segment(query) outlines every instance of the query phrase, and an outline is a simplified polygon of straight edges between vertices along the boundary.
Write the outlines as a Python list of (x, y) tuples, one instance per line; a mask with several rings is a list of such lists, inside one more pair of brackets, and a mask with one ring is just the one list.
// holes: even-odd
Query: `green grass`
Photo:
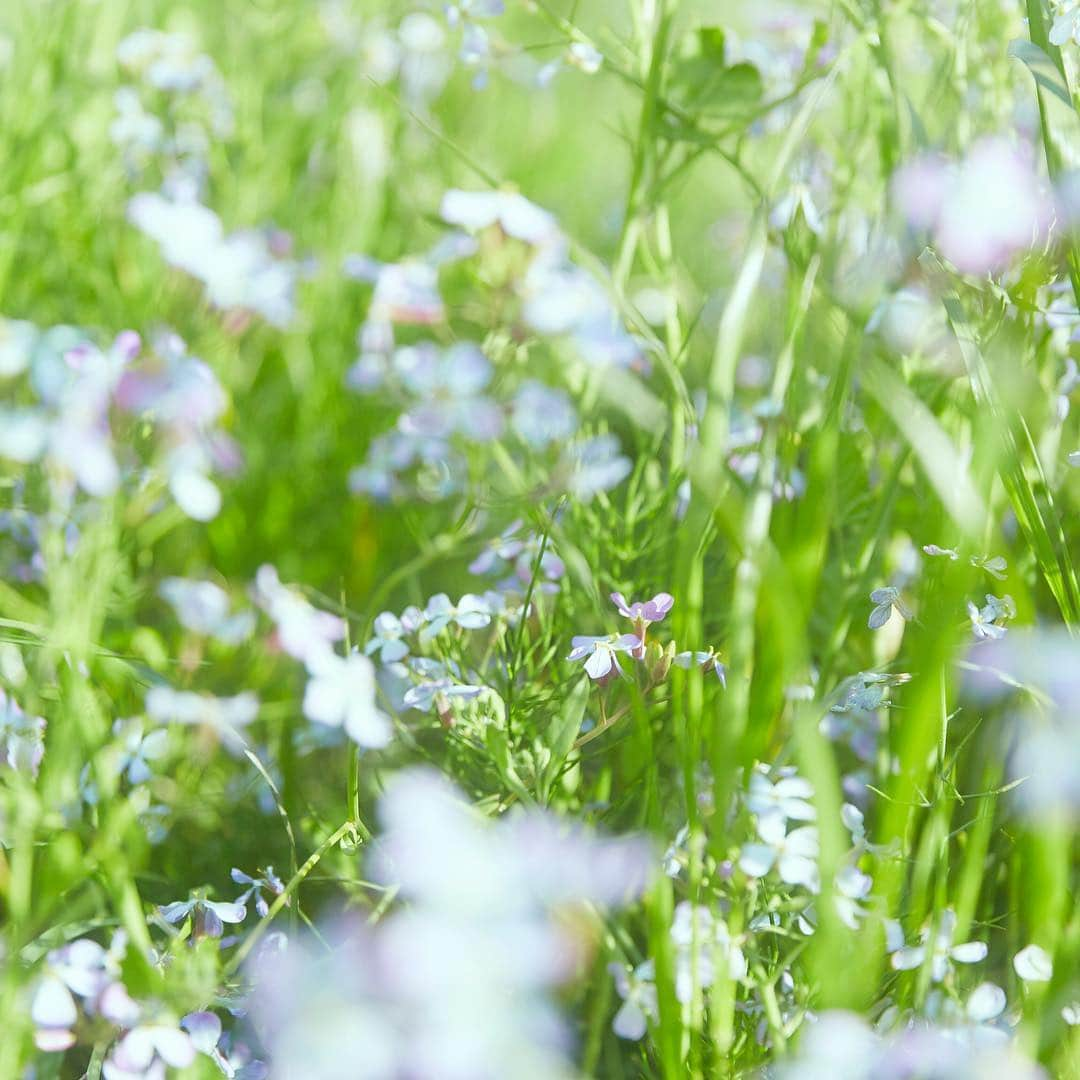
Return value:
[[(39, 777), (0, 768), (0, 899), (4, 948), (0, 1076), (98, 1076), (111, 1039), (103, 1030), (65, 1056), (34, 1056), (28, 1003), (45, 951), (78, 936), (128, 932), (125, 984), (179, 1016), (236, 990), (243, 960), (270, 927), (296, 932), (344, 904), (376, 923), (390, 903), (363, 875), (385, 781), (407, 763), (435, 764), (492, 818), (519, 804), (543, 806), (614, 833), (646, 832), (661, 852), (686, 824), (688, 863), (678, 880), (658, 874), (638, 905), (592, 917), (595, 951), (562, 995), (586, 1076), (737, 1077), (796, 1053), (808, 1010), (927, 1009), (931, 971), (891, 969), (881, 919), (899, 920), (909, 942), (953, 908), (959, 941), (987, 941), (989, 959), (944, 986), (957, 1001), (985, 977), (1006, 990), (1018, 1045), (1054, 1076), (1080, 1076), (1080, 1044), (1059, 1013), (1080, 994), (1075, 827), (1066, 817), (1031, 821), (1015, 811), (1002, 715), (965, 695), (958, 662), (971, 644), (965, 602), (1008, 591), (1018, 608), (1012, 629), (1080, 622), (1076, 521), (1080, 476), (1062, 463), (1079, 441), (1075, 412), (1059, 427), (1053, 398), (1068, 353), (1040, 316), (1053, 281), (1075, 287), (1076, 247), (1066, 234), (995, 282), (958, 274), (902, 227), (888, 188), (893, 169), (927, 148), (961, 157), (977, 137), (1027, 123), (1048, 178), (1063, 174), (1074, 115), (1076, 46), (1049, 47), (1043, 6), (961, 2), (954, 17), (921, 2), (796, 4), (822, 60), (795, 64), (789, 89), (724, 66), (698, 28), (717, 25), (747, 41), (768, 40), (745, 5), (684, 1), (509, 4), (494, 33), (545, 61), (576, 40), (604, 54), (596, 75), (564, 70), (544, 92), (494, 71), (482, 92), (459, 62), (430, 103), (410, 102), (400, 81), (373, 82), (360, 47), (327, 31), (313, 3), (12, 0), (0, 17), (11, 50), (0, 71), (0, 312), (10, 318), (83, 327), (104, 344), (123, 328), (173, 327), (210, 366), (231, 400), (224, 424), (245, 455), (216, 519), (202, 526), (128, 488), (81, 514), (78, 548), (64, 550), (64, 508), (43, 472), (0, 459), (0, 508), (52, 512), (40, 541), (48, 570), (38, 583), (0, 577), (0, 688), (49, 725)], [(455, 497), (379, 503), (348, 494), (348, 474), (397, 414), (391, 402), (345, 389), (371, 290), (341, 274), (343, 256), (361, 252), (389, 262), (427, 251), (444, 232), (437, 208), (446, 188), (514, 187), (559, 218), (578, 264), (596, 273), (622, 320), (646, 341), (651, 373), (605, 372), (513, 322), (498, 256), (443, 269), (449, 319), (431, 333), (442, 343), (475, 340), (494, 363), (496, 397), (530, 376), (567, 387), (590, 434), (614, 432), (634, 467), (623, 483), (589, 501), (564, 495), (551, 458), (477, 444), (468, 451), (469, 483)], [(239, 598), (267, 561), (323, 608), (347, 617), (350, 643), (364, 646), (377, 613), (484, 588), (466, 569), (489, 539), (520, 517), (567, 566), (557, 595), (526, 585), (533, 616), (488, 639), (451, 631), (434, 651), (465, 666), (501, 658), (490, 694), (458, 707), (454, 726), (408, 712), (387, 750), (311, 749), (301, 670), (255, 641), (236, 650), (184, 634), (155, 593), (165, 576), (213, 577)], [(299, 289), (298, 319), (284, 331), (255, 320), (239, 331), (125, 219), (128, 197), (159, 179), (132, 180), (109, 136), (119, 41), (141, 25), (189, 32), (224, 73), (236, 130), (209, 147), (207, 200), (230, 230), (272, 222), (318, 263)], [(755, 762), (795, 766), (815, 787), (824, 883), (848, 860), (841, 779), (856, 763), (818, 728), (844, 678), (871, 670), (911, 673), (894, 691), (868, 782), (870, 917), (854, 932), (821, 897), (812, 937), (794, 923), (810, 896), (736, 869), (753, 826), (738, 797)], [(207, 731), (177, 729), (147, 791), (168, 810), (168, 836), (149, 844), (138, 792), (117, 777), (114, 720), (141, 714), (146, 687), (157, 682), (226, 695), (253, 688), (264, 703), (244, 754), (228, 755)], [(655, 633), (684, 650), (717, 647), (727, 665), (727, 687), (695, 668), (596, 688), (566, 659), (572, 635), (625, 630), (606, 597), (618, 589), (634, 600), (669, 590), (676, 606)], [(274, 865), (288, 891), (232, 951), (186, 944), (154, 911), (198, 888), (230, 900), (229, 869)], [(678, 1001), (672, 912), (683, 899), (720, 911), (750, 961), (745, 983), (725, 974)], [(949, 342), (947, 353), (896, 348), (867, 325), (878, 303), (906, 284), (925, 287)], [(658, 1012), (642, 1042), (617, 1039), (608, 961), (637, 963), (655, 959)], [(779, 222), (773, 210), (815, 162), (828, 176), (817, 234), (803, 211)], [(869, 631), (870, 590), (902, 578), (914, 621)], [(764, 400), (755, 466), (740, 477), (728, 461), (733, 421)], [(1055, 957), (1049, 984), (1021, 984), (1010, 960), (1032, 941)], [(401, 20), (400, 4), (346, 3), (361, 36)], [(1003, 584), (967, 561), (968, 554), (1005, 556)], [(861, 224), (896, 245), (853, 252)], [(765, 385), (747, 388), (745, 359), (766, 359)], [(921, 557), (929, 542), (963, 551), (959, 562)], [(131, 422), (117, 435), (144, 453), (150, 436)], [(773, 498), (797, 468), (805, 485), (796, 499)], [(582, 739), (581, 721), (608, 717), (610, 731)], [(0, 380), (0, 407), (29, 394)], [(99, 791), (93, 806), (78, 793), (89, 776)], [(218, 1075), (206, 1058), (189, 1075)]]

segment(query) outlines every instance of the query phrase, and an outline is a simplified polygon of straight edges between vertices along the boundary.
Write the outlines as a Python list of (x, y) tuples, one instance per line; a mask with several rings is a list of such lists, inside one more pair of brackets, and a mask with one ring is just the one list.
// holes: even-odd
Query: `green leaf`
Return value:
[(509, 790), (526, 805), (533, 805), (536, 800), (528, 790), (517, 771), (512, 759), (508, 735), (505, 730), (491, 724), (485, 731), (485, 744), (500, 775)]
[(572, 688), (559, 715), (546, 733), (545, 742), (551, 752), (551, 757), (541, 777), (541, 798), (546, 801), (563, 765), (573, 748), (573, 744), (579, 733), (591, 690), (591, 680), (584, 675)]
[(1052, 94), (1069, 107), (1073, 109), (1073, 102), (1061, 72), (1047, 53), (1033, 42), (1022, 39), (1015, 39), (1008, 45), (1008, 56), (1021, 60), (1029, 70), (1038, 85)]
[(681, 61), (673, 80), (674, 87), (685, 105), (712, 114), (735, 115), (752, 111), (763, 98), (763, 84), (759, 71), (751, 64), (743, 62), (728, 67), (717, 61), (717, 57), (704, 55)]

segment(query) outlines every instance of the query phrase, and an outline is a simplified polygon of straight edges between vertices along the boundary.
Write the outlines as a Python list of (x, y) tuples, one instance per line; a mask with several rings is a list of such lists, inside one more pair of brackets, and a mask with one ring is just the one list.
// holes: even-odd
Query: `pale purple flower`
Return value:
[(102, 1069), (103, 1080), (144, 1080), (148, 1078), (165, 1077), (165, 1067), (185, 1068), (195, 1061), (196, 1049), (189, 1035), (173, 1023), (156, 1021), (142, 1023), (125, 1034), (112, 1050)]
[(61, 1051), (74, 1044), (75, 1037), (73, 1029), (79, 1017), (75, 997), (91, 1001), (97, 998), (116, 974), (116, 964), (104, 948), (89, 938), (80, 938), (47, 954), (45, 971), (38, 983), (31, 1004), (31, 1017), (35, 1026), (35, 1044), (42, 1051)]
[(617, 438), (613, 435), (603, 435), (590, 438), (572, 447), (564, 457), (564, 468), (569, 472), (567, 489), (578, 498), (587, 501), (599, 493), (612, 489), (630, 474), (633, 468), (631, 460), (623, 455)]
[(1001, 598), (986, 593), (986, 604), (980, 608), (970, 601), (967, 602), (968, 615), (975, 638), (981, 640), (998, 640), (1004, 637), (1006, 633), (1005, 623), (1016, 615), (1015, 603), (1008, 594)]
[(227, 740), (235, 742), (238, 738), (236, 729), (244, 727), (255, 720), (259, 709), (259, 699), (253, 692), (246, 692), (230, 697), (221, 697), (190, 691), (179, 691), (162, 685), (152, 687), (146, 692), (145, 703), (147, 715), (158, 722), (208, 726)]
[(675, 993), (678, 1000), (684, 1004), (691, 1001), (695, 988), (706, 989), (714, 983), (716, 976), (715, 963), (717, 959), (726, 964), (728, 977), (736, 981), (742, 981), (747, 975), (747, 962), (740, 946), (732, 939), (726, 923), (704, 906), (682, 901), (675, 908), (670, 933), (675, 949)]
[(441, 699), (448, 701), (453, 699), (470, 700), (475, 698), (483, 692), (483, 687), (455, 682), (449, 676), (422, 682), (405, 692), (403, 700), (406, 707), (428, 712)]
[(620, 614), (633, 622), (635, 636), (640, 640), (633, 654), (636, 659), (642, 659), (645, 654), (645, 646), (648, 627), (653, 623), (663, 620), (674, 605), (674, 598), (669, 594), (661, 592), (648, 601), (628, 603), (621, 592), (612, 592), (610, 597)]
[(578, 414), (568, 394), (562, 389), (551, 387), (532, 379), (523, 382), (516, 393), (512, 407), (512, 426), (519, 436), (531, 449), (542, 449), (554, 444), (565, 443), (577, 433), (579, 421)]
[(894, 191), (903, 212), (915, 229), (932, 229), (935, 243), (945, 257), (962, 272), (976, 275), (1001, 272), (1016, 254), (1037, 244), (1050, 219), (1052, 200), (1035, 175), (1029, 153), (1019, 151), (1002, 138), (985, 138), (975, 144), (961, 163), (951, 164), (938, 159), (922, 159), (901, 169), (894, 178)]
[(942, 548), (935, 544), (923, 545), (922, 551), (929, 556), (934, 557), (945, 557), (953, 561), (959, 560), (959, 554), (955, 549), (947, 548)]
[(193, 919), (193, 934), (197, 937), (220, 938), (224, 931), (224, 924), (238, 924), (243, 922), (247, 914), (247, 908), (240, 902), (212, 901), (204, 897), (194, 897), (187, 901), (174, 902), (159, 908), (160, 914), (165, 921), (171, 924), (179, 924), (189, 917)]
[(36, 778), (44, 753), (44, 736), (47, 724), (43, 717), (32, 717), (26, 714), (14, 698), (0, 689), (0, 750), (3, 764), (12, 769)]
[(566, 659), (574, 661), (585, 659), (585, 669), (591, 678), (598, 681), (608, 678), (614, 673), (623, 674), (618, 658), (618, 653), (623, 652), (633, 655), (640, 645), (640, 639), (632, 634), (612, 634), (604, 636), (576, 636), (572, 638), (572, 650)]
[(246, 230), (226, 234), (220, 219), (215, 212), (191, 198), (171, 198), (163, 194), (144, 192), (133, 196), (128, 205), (128, 216), (134, 225), (159, 244), (164, 260), (203, 282), (210, 302), (220, 308), (254, 311), (275, 327), (286, 327), (295, 317), (295, 289), (301, 273), (299, 264), (279, 256), (266, 232)]
[(279, 896), (284, 890), (284, 886), (280, 879), (275, 873), (272, 866), (267, 866), (260, 876), (253, 877), (235, 867), (231, 869), (230, 876), (235, 883), (249, 886), (235, 902), (244, 906), (253, 896), (257, 914), (261, 917), (265, 917), (268, 912), (269, 906), (263, 895), (264, 889), (273, 896)]

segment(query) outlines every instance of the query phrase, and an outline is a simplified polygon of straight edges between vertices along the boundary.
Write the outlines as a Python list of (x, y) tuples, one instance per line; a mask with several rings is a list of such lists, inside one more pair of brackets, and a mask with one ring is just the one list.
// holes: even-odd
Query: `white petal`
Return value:
[(647, 1024), (645, 1014), (635, 1002), (625, 1001), (615, 1017), (613, 1023), (613, 1032), (621, 1038), (629, 1040), (639, 1040), (646, 1034)]
[(1007, 1001), (1004, 991), (994, 983), (985, 982), (976, 987), (969, 997), (966, 1006), (966, 1012), (969, 1018), (978, 1024), (994, 1019), (1004, 1011)]
[(31, 1009), (31, 1016), (35, 1024), (42, 1027), (57, 1028), (65, 1028), (75, 1024), (77, 1017), (77, 1009), (71, 993), (61, 980), (54, 975), (46, 974), (42, 979), (34, 996)]
[(740, 869), (751, 877), (762, 877), (767, 874), (775, 862), (776, 854), (772, 847), (762, 844), (746, 844), (742, 849), (739, 862)]
[(982, 942), (969, 942), (952, 947), (950, 954), (954, 961), (967, 964), (980, 962), (985, 958), (988, 952), (988, 946)]
[(1040, 946), (1032, 944), (1019, 951), (1014, 958), (1013, 965), (1018, 976), (1023, 980), (1029, 982), (1046, 982), (1051, 979), (1053, 972), (1052, 957)]

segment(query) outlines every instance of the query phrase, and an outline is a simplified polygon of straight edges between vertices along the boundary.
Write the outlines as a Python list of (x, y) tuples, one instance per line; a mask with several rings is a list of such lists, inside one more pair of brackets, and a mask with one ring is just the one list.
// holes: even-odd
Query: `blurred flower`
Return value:
[(278, 254), (278, 248), (264, 231), (246, 230), (226, 234), (219, 218), (211, 209), (191, 199), (171, 198), (162, 194), (145, 192), (135, 195), (128, 204), (128, 216), (134, 225), (160, 245), (165, 260), (203, 283), (211, 303), (220, 308), (252, 311), (279, 329), (289, 325), (295, 317), (295, 288), (302, 272), (299, 264)]
[(738, 865), (750, 877), (765, 877), (775, 865), (782, 881), (792, 885), (800, 885), (815, 893), (819, 890), (817, 859), (819, 852), (818, 832), (816, 826), (802, 826), (787, 834), (784, 812), (774, 809), (760, 815), (757, 820), (757, 830), (760, 841), (743, 844)]
[(751, 772), (746, 802), (748, 809), (758, 816), (773, 813), (779, 814), (783, 820), (812, 821), (816, 819), (816, 811), (809, 800), (813, 798), (814, 790), (809, 781), (795, 775), (783, 775), (774, 783), (758, 768)]
[(162, 723), (172, 722), (190, 725), (204, 725), (212, 729), (227, 742), (235, 744), (241, 741), (237, 730), (253, 722), (258, 714), (259, 700), (255, 693), (245, 692), (232, 697), (221, 697), (190, 691), (179, 691), (163, 685), (150, 687), (146, 694), (145, 703), (147, 715), (152, 719)]
[(474, 232), (498, 225), (506, 235), (535, 246), (558, 242), (561, 235), (554, 217), (518, 193), (505, 191), (470, 192), (451, 188), (444, 194), (440, 207), (440, 216), (448, 223)]
[(3, 761), (10, 769), (36, 777), (44, 755), (44, 737), (47, 723), (43, 717), (29, 717), (15, 700), (0, 687), (0, 748), (3, 754)]
[(941, 252), (960, 272), (978, 275), (1001, 272), (1016, 254), (1031, 247), (1048, 227), (1053, 198), (1041, 187), (1028, 154), (1020, 152), (1000, 137), (977, 141), (962, 162), (955, 164), (933, 157), (922, 158), (901, 168), (893, 178), (893, 189), (901, 210), (914, 228), (933, 230), (934, 240)]
[(651, 959), (633, 969), (619, 963), (608, 964), (608, 971), (613, 977), (616, 991), (623, 1003), (614, 1018), (612, 1026), (614, 1033), (621, 1038), (629, 1040), (640, 1040), (646, 1033), (648, 1019), (655, 1021), (658, 1015), (657, 993), (655, 985), (655, 966)]
[(260, 567), (256, 575), (254, 593), (255, 602), (269, 615), (276, 625), (277, 642), (288, 655), (305, 662), (317, 655), (332, 652), (332, 645), (345, 637), (346, 625), (341, 618), (314, 608), (296, 591), (282, 584), (274, 567), (267, 564)]
[(632, 621), (635, 635), (638, 639), (638, 644), (632, 653), (635, 659), (643, 659), (645, 655), (646, 638), (648, 628), (651, 624), (663, 620), (674, 604), (672, 595), (661, 592), (646, 602), (637, 601), (629, 605), (621, 592), (612, 592), (610, 597), (620, 614)]
[(253, 613), (245, 612), (229, 615), (230, 602), (228, 593), (210, 581), (194, 581), (182, 578), (170, 577), (164, 580), (159, 588), (159, 592), (173, 607), (181, 624), (187, 629), (199, 634), (211, 636), (225, 644), (234, 645), (246, 640), (254, 630), (255, 622)]
[(597, 494), (614, 488), (633, 470), (630, 459), (621, 454), (617, 438), (613, 435), (602, 435), (590, 438), (573, 446), (564, 457), (564, 466), (570, 472), (566, 488), (578, 498), (587, 501)]
[(343, 727), (347, 735), (360, 746), (376, 749), (384, 747), (391, 741), (392, 730), (389, 720), (376, 706), (375, 669), (369, 658), (355, 651), (343, 658), (327, 649), (314, 651), (306, 660), (309, 677), (303, 700), (303, 713), (311, 721), (333, 727)]
[(900, 948), (892, 953), (891, 964), (894, 970), (908, 970), (921, 967), (929, 955), (931, 976), (934, 982), (942, 982), (951, 970), (952, 963), (974, 964), (984, 960), (989, 949), (985, 943), (975, 941), (959, 944), (953, 944), (957, 916), (950, 908), (941, 913), (937, 927), (932, 936), (929, 928), (924, 929), (920, 935), (921, 945)]
[(578, 415), (568, 394), (564, 391), (530, 379), (523, 382), (516, 393), (512, 406), (512, 426), (523, 441), (532, 449), (542, 449), (552, 444), (564, 443), (574, 436), (578, 429)]
[(604, 840), (539, 812), (512, 814), (492, 823), (475, 812), (443, 777), (428, 769), (413, 769), (393, 777), (379, 806), (384, 828), (376, 849), (376, 878), (395, 886), (406, 903), (374, 924), (349, 924), (330, 931), (331, 950), (310, 951), (298, 943), (254, 966), (253, 1019), (266, 1044), (275, 1074), (335, 1080), (412, 1076), (449, 1080), (510, 1076), (526, 1080), (553, 1080), (573, 1076), (568, 1035), (549, 992), (574, 974), (581, 945), (569, 920), (554, 918), (555, 909), (585, 903), (618, 904), (640, 893), (650, 859), (641, 842)]

